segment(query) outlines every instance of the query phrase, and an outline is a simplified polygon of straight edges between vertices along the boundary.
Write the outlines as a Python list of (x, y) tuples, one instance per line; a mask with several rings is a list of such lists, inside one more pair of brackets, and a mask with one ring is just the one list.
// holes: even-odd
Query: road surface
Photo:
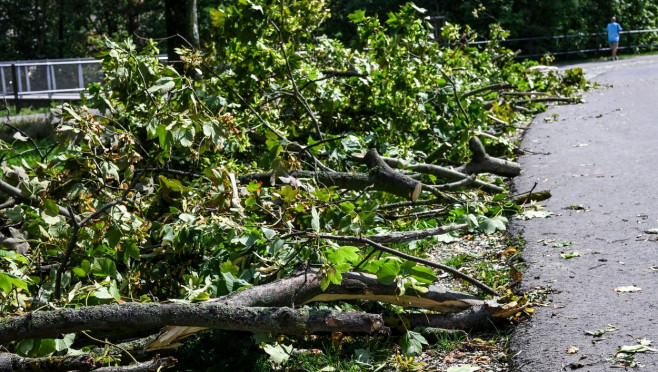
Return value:
[[(536, 182), (535, 191), (550, 190), (552, 197), (541, 203), (554, 216), (512, 222), (511, 231), (522, 236), (527, 241), (522, 256), (528, 266), (521, 285), (527, 291), (539, 288), (549, 291), (545, 306), (537, 306), (535, 317), (517, 327), (510, 343), (515, 370), (520, 372), (595, 371), (612, 370), (620, 346), (637, 346), (641, 340), (652, 340), (658, 349), (658, 236), (652, 232), (658, 232), (658, 55), (579, 65), (588, 77), (604, 86), (584, 94), (585, 104), (553, 107), (535, 119), (526, 133), (521, 146), (527, 153), (519, 159), (524, 171), (515, 181), (516, 192), (529, 191)], [(630, 354), (629, 360), (644, 365), (644, 371), (658, 371), (658, 351)], [(599, 336), (586, 335), (586, 331), (606, 330), (611, 330)], [(567, 259), (560, 255), (575, 252), (583, 255)]]

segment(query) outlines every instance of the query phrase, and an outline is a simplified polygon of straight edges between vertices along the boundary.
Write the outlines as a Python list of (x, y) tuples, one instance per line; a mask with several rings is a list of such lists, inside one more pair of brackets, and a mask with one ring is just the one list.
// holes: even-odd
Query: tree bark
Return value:
[[(409, 163), (398, 159), (386, 157), (382, 157), (390, 166), (398, 168), (403, 168), (422, 173), (430, 174), (447, 179), (454, 180), (463, 180), (467, 178), (469, 174), (465, 174), (457, 170), (431, 164), (417, 163)], [(477, 179), (473, 180), (473, 185), (480, 188), (485, 191), (499, 193), (504, 190), (500, 187)]]
[[(313, 178), (319, 183), (326, 186), (336, 186), (343, 189), (361, 191), (371, 186), (374, 190), (387, 192), (414, 201), (417, 199), (422, 189), (422, 183), (407, 176), (394, 171), (392, 168), (385, 163), (375, 149), (371, 149), (363, 159), (369, 169), (369, 173), (328, 172), (324, 171), (315, 172), (311, 171), (293, 171), (286, 174), (295, 178)], [(274, 186), (280, 183), (279, 179), (271, 173), (258, 173), (238, 177), (241, 183), (245, 184), (253, 180)]]
[(469, 147), (473, 154), (472, 160), (467, 164), (457, 169), (457, 171), (467, 174), (492, 173), (493, 174), (506, 177), (514, 177), (519, 175), (521, 171), (520, 166), (516, 163), (501, 159), (489, 156), (480, 140), (476, 137), (472, 137), (469, 142)]
[(0, 353), (0, 372), (24, 372), (46, 371), (55, 372), (76, 370), (81, 371), (89, 371), (95, 368), (95, 363), (93, 358), (89, 355), (67, 356), (55, 356), (39, 358), (30, 358), (8, 353)]
[[(448, 313), (459, 312), (474, 306), (484, 305), (484, 301), (477, 297), (457, 292), (451, 291), (432, 285), (427, 293), (417, 293), (411, 289), (403, 295), (399, 295), (394, 285), (388, 286), (380, 284), (375, 275), (351, 272), (342, 274), (342, 282), (339, 286), (331, 284), (324, 292), (320, 286), (322, 278), (316, 269), (306, 272), (301, 272), (290, 277), (254, 287), (209, 301), (224, 305), (235, 306), (294, 306), (318, 301), (322, 302), (344, 300), (369, 300), (387, 302), (404, 306), (423, 308)], [(152, 350), (170, 347), (169, 345), (202, 329), (197, 327), (179, 327), (173, 326), (164, 329), (157, 340), (150, 344), (147, 349)]]
[(495, 312), (500, 308), (485, 305), (479, 306), (474, 306), (462, 312), (451, 314), (446, 314), (442, 316), (427, 316), (427, 314), (415, 313), (417, 314), (407, 314), (404, 316), (409, 322), (411, 328), (422, 326), (436, 328), (468, 330), (483, 329), (491, 328), (492, 324), (503, 319), (494, 316)]
[(175, 48), (190, 47), (198, 48), (200, 45), (197, 15), (197, 0), (165, 0), (165, 15), (167, 34), (169, 38), (167, 41), (167, 52), (169, 64), (180, 60), (180, 56), (175, 52)]
[(383, 327), (383, 321), (380, 315), (351, 312), (342, 312), (313, 309), (294, 309), (282, 307), (243, 307), (227, 306), (217, 302), (201, 302), (199, 303), (151, 303), (147, 304), (127, 303), (120, 305), (104, 305), (52, 311), (34, 312), (3, 320), (0, 324), (0, 344), (31, 338), (51, 338), (63, 333), (69, 333), (87, 330), (107, 330), (119, 327), (160, 327), (171, 325), (245, 331), (258, 331), (299, 335), (323, 332), (345, 331), (371, 333)]
[(127, 366), (114, 366), (102, 367), (94, 370), (94, 372), (158, 372), (169, 369), (174, 367), (177, 362), (176, 358), (170, 357), (163, 358), (156, 358), (156, 359)]

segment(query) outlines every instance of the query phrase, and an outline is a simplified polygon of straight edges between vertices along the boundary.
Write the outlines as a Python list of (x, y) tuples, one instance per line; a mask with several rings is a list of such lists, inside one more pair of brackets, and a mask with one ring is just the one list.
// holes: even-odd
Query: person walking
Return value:
[(618, 59), (617, 54), (618, 45), (619, 41), (619, 34), (622, 28), (617, 22), (617, 18), (613, 16), (611, 19), (610, 23), (606, 26), (606, 30), (608, 34), (608, 39), (611, 51), (612, 51), (612, 59), (613, 61)]

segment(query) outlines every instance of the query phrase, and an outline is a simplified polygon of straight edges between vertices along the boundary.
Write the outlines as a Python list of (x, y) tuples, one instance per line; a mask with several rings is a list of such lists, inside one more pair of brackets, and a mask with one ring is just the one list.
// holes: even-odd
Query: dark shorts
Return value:
[(610, 48), (612, 49), (616, 49), (618, 46), (618, 42), (609, 42)]

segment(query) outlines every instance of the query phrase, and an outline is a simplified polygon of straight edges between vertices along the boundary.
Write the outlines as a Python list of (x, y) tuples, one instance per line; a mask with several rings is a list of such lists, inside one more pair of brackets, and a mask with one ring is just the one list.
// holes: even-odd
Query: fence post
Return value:
[(14, 96), (14, 100), (15, 108), (17, 115), (20, 111), (19, 91), (18, 70), (15, 64), (11, 64), (12, 74)]
[(79, 58), (78, 57), (78, 62), (77, 67), (78, 65), (78, 71), (79, 87), (80, 89), (84, 89), (84, 77), (83, 72), (82, 65)]
[(2, 91), (3, 95), (6, 95), (7, 93), (6, 80), (5, 78), (4, 67), (0, 67), (0, 78), (2, 82)]

